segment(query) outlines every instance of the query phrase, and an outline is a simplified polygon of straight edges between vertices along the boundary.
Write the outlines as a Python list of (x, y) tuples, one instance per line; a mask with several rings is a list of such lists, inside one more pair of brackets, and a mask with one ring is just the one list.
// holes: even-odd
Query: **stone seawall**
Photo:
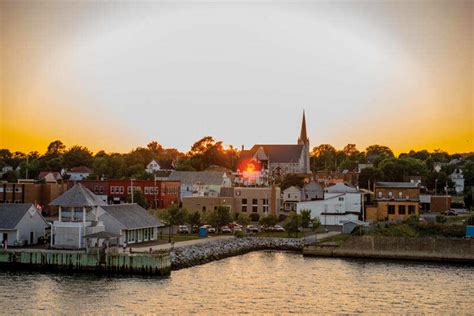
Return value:
[(296, 251), (301, 252), (305, 246), (315, 242), (314, 236), (303, 238), (283, 238), (261, 237), (256, 237), (236, 238), (224, 240), (211, 241), (206, 243), (183, 247), (176, 248), (171, 251), (171, 266), (173, 270), (189, 267), (210, 262), (216, 260), (222, 259), (227, 257), (239, 255), (258, 250), (279, 250)]
[(338, 257), (374, 258), (408, 260), (431, 261), (470, 262), (474, 263), (474, 240), (458, 239), (415, 238), (399, 237), (373, 236), (353, 236), (348, 239), (340, 246), (332, 245), (311, 245), (304, 248), (303, 254), (309, 256)]

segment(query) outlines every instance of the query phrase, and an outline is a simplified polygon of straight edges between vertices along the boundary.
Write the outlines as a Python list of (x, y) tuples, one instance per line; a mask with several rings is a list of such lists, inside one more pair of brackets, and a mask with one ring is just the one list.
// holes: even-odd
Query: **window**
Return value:
[(290, 198), (290, 194), (287, 194), (287, 198)]
[(120, 188), (120, 193), (124, 193), (124, 188), (122, 185)]
[(104, 193), (104, 187), (102, 186), (101, 185), (99, 190), (101, 194)]
[(13, 192), (13, 189), (11, 187), (7, 187), (6, 190), (7, 193), (9, 193)]
[(252, 208), (252, 212), (257, 213), (258, 211), (258, 206), (253, 206)]
[(252, 204), (254, 205), (258, 205), (258, 200), (256, 199), (252, 199)]
[(402, 199), (403, 197), (403, 193), (401, 192), (399, 192), (399, 198)]
[(406, 213), (406, 206), (404, 205), (399, 205), (398, 210), (398, 214), (401, 215), (405, 215)]
[(264, 205), (268, 205), (268, 199), (262, 199), (262, 204)]
[(269, 209), (268, 205), (264, 205), (263, 207), (263, 211), (264, 213), (268, 213)]
[(22, 192), (22, 188), (16, 187), (15, 190), (16, 193), (21, 193)]
[(393, 195), (391, 191), (389, 191), (388, 194), (389, 198), (393, 197), (391, 196)]
[(387, 208), (388, 214), (395, 214), (395, 206), (393, 205), (388, 205), (388, 210)]
[(236, 196), (240, 196), (241, 195), (241, 191), (239, 190), (236, 191)]
[(206, 210), (206, 206), (202, 206), (202, 211), (205, 212)]
[(94, 186), (94, 193), (98, 193), (98, 186)]
[(247, 212), (247, 205), (242, 205), (242, 212)]
[(382, 198), (382, 193), (380, 190), (378, 193), (378, 197), (381, 198)]
[(409, 205), (408, 208), (408, 214), (415, 214), (415, 205)]
[(338, 200), (340, 201), (344, 201), (344, 197), (339, 197)]
[(245, 205), (247, 204), (247, 199), (242, 199), (242, 204), (246, 204)]

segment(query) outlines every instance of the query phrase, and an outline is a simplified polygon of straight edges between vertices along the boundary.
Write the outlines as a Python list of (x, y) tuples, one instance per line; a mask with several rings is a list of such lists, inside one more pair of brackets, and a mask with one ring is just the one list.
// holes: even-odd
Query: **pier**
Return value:
[(153, 275), (162, 276), (169, 275), (171, 270), (171, 263), (170, 256), (168, 251), (161, 251), (147, 254), (143, 253), (134, 254), (113, 252), (107, 253), (87, 253), (83, 251), (49, 250), (21, 249), (22, 250), (11, 249), (13, 250), (0, 251), (0, 265), (15, 270), (63, 271), (68, 272), (92, 272), (108, 274), (143, 275)]

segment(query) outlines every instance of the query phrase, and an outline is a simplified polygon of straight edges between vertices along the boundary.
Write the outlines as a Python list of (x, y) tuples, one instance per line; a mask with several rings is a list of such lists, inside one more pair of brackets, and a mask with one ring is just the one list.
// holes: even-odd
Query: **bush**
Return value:
[(442, 224), (447, 223), (447, 218), (445, 216), (441, 215), (437, 215), (435, 219), (436, 223), (438, 223)]
[(435, 236), (448, 237), (460, 238), (464, 237), (465, 233), (464, 227), (461, 225), (448, 225), (437, 223), (419, 223), (416, 227), (417, 231), (418, 231), (420, 236), (425, 237)]
[(278, 217), (278, 222), (282, 222), (286, 220), (287, 216), (288, 215), (282, 214), (281, 213)]
[(452, 202), (451, 205), (452, 208), (464, 208), (465, 206), (466, 205), (462, 202)]
[(411, 215), (410, 215), (405, 222), (406, 224), (411, 225), (412, 225), (412, 226), (417, 224), (418, 222), (419, 224), (419, 216), (415, 214)]
[(242, 238), (244, 237), (244, 233), (241, 231), (236, 231), (235, 233), (234, 231), (234, 236), (238, 238)]
[(250, 213), (250, 218), (252, 222), (258, 222), (260, 218), (260, 215), (258, 214), (252, 213), (251, 215)]
[(474, 225), (474, 215), (471, 215), (468, 219), (467, 217), (466, 224), (467, 225)]

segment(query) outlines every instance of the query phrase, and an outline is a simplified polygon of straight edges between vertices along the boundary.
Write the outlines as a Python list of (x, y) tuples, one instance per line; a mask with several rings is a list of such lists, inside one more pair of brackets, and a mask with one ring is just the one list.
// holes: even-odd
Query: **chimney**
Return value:
[(241, 151), (244, 151), (244, 145), (241, 145)]

